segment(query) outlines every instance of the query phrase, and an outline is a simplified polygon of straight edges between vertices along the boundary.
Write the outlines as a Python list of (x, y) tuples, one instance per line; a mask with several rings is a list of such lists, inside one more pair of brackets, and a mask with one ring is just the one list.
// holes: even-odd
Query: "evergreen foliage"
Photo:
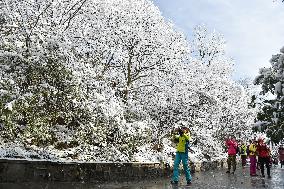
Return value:
[(263, 101), (261, 109), (257, 116), (257, 120), (260, 121), (257, 125), (261, 131), (265, 131), (267, 134), (274, 142), (279, 143), (284, 137), (284, 78), (284, 47), (280, 50), (280, 54), (273, 55), (270, 61), (272, 67), (260, 69), (259, 75), (255, 79), (254, 83), (257, 85), (261, 85), (262, 88), (261, 95), (267, 95), (273, 96)]

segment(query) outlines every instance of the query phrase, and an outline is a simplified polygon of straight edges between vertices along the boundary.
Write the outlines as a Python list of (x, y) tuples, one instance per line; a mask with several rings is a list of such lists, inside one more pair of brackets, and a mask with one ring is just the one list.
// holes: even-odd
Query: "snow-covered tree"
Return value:
[[(187, 44), (182, 34), (174, 30), (172, 24), (164, 20), (159, 11), (150, 1), (142, 0), (135, 1), (131, 0), (120, 1), (108, 0), (98, 0), (94, 1), (86, 1), (68, 26), (68, 30), (71, 30), (67, 34), (72, 41), (77, 44), (76, 50), (82, 53), (84, 60), (96, 67), (102, 78), (106, 79), (117, 91), (117, 95), (122, 97), (125, 102), (140, 89), (151, 85), (151, 83), (139, 82), (143, 79), (150, 76), (154, 71), (166, 64), (176, 64), (187, 52)], [(83, 27), (77, 27), (76, 23), (80, 23)]]
[[(219, 150), (212, 151), (212, 149), (220, 149), (224, 138), (230, 135), (236, 135), (237, 138), (246, 138), (249, 136), (254, 117), (254, 111), (248, 108), (248, 104), (251, 98), (242, 86), (232, 81), (231, 76), (233, 63), (231, 59), (227, 57), (225, 52), (215, 54), (210, 60), (210, 65), (207, 58), (203, 59), (200, 55), (208, 57), (207, 53), (209, 50), (200, 48), (199, 53), (192, 52), (193, 58), (189, 58), (188, 60), (164, 70), (158, 74), (151, 80), (155, 87), (150, 87), (138, 94), (142, 95), (140, 105), (142, 114), (147, 114), (153, 121), (155, 139), (160, 143), (163, 137), (168, 137), (171, 130), (176, 125), (191, 127), (194, 137), (204, 142), (201, 146), (205, 155), (214, 156), (214, 153)], [(214, 40), (215, 49), (224, 49), (224, 39), (220, 37), (220, 41), (207, 37), (212, 35), (203, 27), (199, 27), (199, 32), (208, 38), (198, 43), (201, 47), (206, 46), (202, 43), (210, 44), (210, 40)], [(215, 36), (222, 36), (215, 32)], [(202, 140), (206, 136), (209, 140)], [(193, 44), (191, 48), (196, 49)]]
[[(130, 123), (125, 122), (124, 115), (124, 109), (121, 105), (120, 100), (115, 97), (115, 91), (109, 83), (108, 75), (114, 78), (118, 75), (123, 78), (115, 68), (111, 71), (114, 75), (105, 73), (110, 64), (121, 67), (127, 64), (129, 50), (127, 47), (136, 34), (141, 36), (145, 34), (130, 31), (138, 29), (130, 25), (132, 18), (126, 16), (132, 15), (133, 19), (141, 15), (149, 18), (147, 23), (143, 23), (144, 17), (140, 18), (141, 22), (137, 21), (135, 26), (140, 26), (140, 30), (146, 30), (152, 27), (162, 32), (154, 35), (159, 35), (172, 27), (164, 22), (164, 28), (159, 27), (163, 21), (161, 16), (155, 21), (156, 8), (148, 1), (135, 1), (135, 6), (131, 6), (131, 1), (124, 1), (124, 5), (117, 1), (32, 1), (28, 0), (20, 1), (7, 0), (1, 2), (1, 90), (1, 108), (1, 125), (10, 140), (20, 135), (28, 140), (36, 138), (32, 143), (37, 145), (67, 142), (77, 145), (90, 144), (100, 147), (102, 152), (107, 151), (103, 149), (112, 146), (129, 157), (141, 141), (146, 142), (144, 132), (149, 131), (145, 121)], [(149, 50), (146, 43), (147, 38), (143, 38), (140, 42), (144, 44), (136, 48), (146, 48), (145, 53), (149, 52), (148, 58), (149, 64), (143, 64), (145, 71), (147, 66), (152, 66), (159, 61), (163, 61), (163, 56), (167, 49), (160, 41), (155, 45), (156, 40), (152, 37)], [(62, 142), (58, 135), (65, 133), (68, 139)], [(117, 20), (130, 23), (116, 26)], [(133, 12), (145, 7), (139, 14)], [(156, 45), (156, 53), (162, 52), (158, 55), (152, 52)], [(22, 132), (18, 133), (18, 127), (21, 127)], [(125, 11), (116, 11), (117, 8)], [(124, 32), (124, 35), (115, 32)], [(132, 38), (126, 38), (132, 34)], [(138, 73), (135, 77), (141, 77)], [(170, 31), (174, 36), (174, 31)], [(146, 27), (142, 24), (150, 26)]]
[(111, 160), (122, 161), (130, 160), (139, 147), (152, 141), (164, 142), (175, 125), (191, 126), (194, 136), (200, 139), (205, 146), (202, 150), (213, 157), (218, 153), (211, 151), (216, 147), (219, 151), (223, 138), (229, 133), (246, 133), (252, 116), (247, 108), (247, 97), (242, 87), (231, 81), (232, 61), (225, 53), (225, 41), (221, 35), (215, 32), (211, 33), (203, 26), (196, 27), (195, 38), (192, 44), (191, 55), (189, 46), (183, 35), (174, 28), (173, 24), (165, 20), (150, 0), (73, 0), (69, 1), (55, 0), (40, 1), (26, 0), (21, 1), (11, 0), (0, 1), (0, 88), (1, 136), (8, 141), (21, 140), (25, 145), (51, 147), (60, 150), (72, 149), (72, 157), (86, 155), (84, 159)]
[(283, 139), (284, 135), (283, 112), (284, 100), (283, 96), (284, 92), (284, 79), (283, 75), (284, 67), (284, 47), (280, 49), (280, 54), (273, 55), (270, 61), (272, 67), (266, 68), (261, 68), (259, 72), (259, 76), (255, 78), (254, 84), (261, 85), (262, 89), (261, 93), (262, 95), (269, 94), (274, 97), (264, 100), (263, 103), (262, 111), (258, 113), (257, 120), (261, 121), (262, 131), (265, 131), (272, 141), (277, 143)]
[[(231, 80), (233, 68), (233, 60), (226, 55), (225, 48), (226, 42), (222, 35), (214, 31), (211, 34), (204, 25), (195, 27), (194, 39), (192, 44), (193, 55), (199, 63), (198, 71), (197, 72), (201, 81), (198, 87), (198, 89), (210, 103), (211, 101), (210, 108), (206, 107), (202, 108), (200, 115), (211, 115), (211, 121), (205, 122), (206, 128), (215, 130), (217, 136), (221, 137), (222, 140), (226, 135), (236, 133), (239, 131), (249, 132), (253, 117), (253, 112), (247, 107), (250, 100), (248, 94), (244, 91), (243, 87)], [(237, 135), (243, 135), (241, 132)], [(204, 121), (204, 118), (199, 119)]]

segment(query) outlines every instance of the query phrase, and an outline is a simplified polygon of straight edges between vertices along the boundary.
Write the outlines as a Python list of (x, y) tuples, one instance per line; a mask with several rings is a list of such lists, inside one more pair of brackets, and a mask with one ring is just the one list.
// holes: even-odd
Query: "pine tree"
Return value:
[(273, 55), (270, 61), (272, 67), (268, 68), (261, 68), (259, 74), (255, 79), (254, 84), (261, 85), (262, 88), (261, 95), (273, 95), (273, 98), (271, 99), (264, 100), (261, 110), (257, 116), (257, 120), (260, 121), (260, 125), (259, 129), (266, 132), (269, 137), (271, 137), (272, 141), (278, 143), (283, 139), (284, 135), (284, 76), (284, 47), (280, 50), (280, 54)]

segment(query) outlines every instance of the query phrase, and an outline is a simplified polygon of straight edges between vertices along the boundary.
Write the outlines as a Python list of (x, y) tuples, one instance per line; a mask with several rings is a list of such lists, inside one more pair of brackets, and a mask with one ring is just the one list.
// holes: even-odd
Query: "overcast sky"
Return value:
[(188, 39), (192, 39), (192, 31), (195, 26), (199, 24), (205, 24), (211, 31), (215, 30), (223, 34), (227, 42), (227, 52), (235, 61), (235, 72), (233, 77), (236, 79), (248, 76), (254, 78), (258, 73), (259, 68), (263, 67), (267, 67), (270, 65), (269, 61), (272, 55), (279, 53), (280, 48), (284, 45), (284, 4), (279, 0), (275, 2), (272, 0), (152, 0), (156, 6), (158, 6), (164, 17), (172, 21), (179, 29), (185, 33)]

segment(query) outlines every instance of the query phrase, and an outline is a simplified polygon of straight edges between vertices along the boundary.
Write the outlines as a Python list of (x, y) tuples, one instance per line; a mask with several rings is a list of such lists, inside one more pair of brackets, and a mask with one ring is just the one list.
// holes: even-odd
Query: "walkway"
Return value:
[[(99, 185), (91, 183), (21, 183), (17, 184), (5, 183), (0, 183), (0, 189), (187, 189), (191, 188), (202, 189), (254, 189), (258, 188), (279, 189), (284, 189), (284, 169), (280, 169), (279, 167), (272, 167), (272, 177), (271, 179), (259, 177), (250, 177), (248, 167), (243, 170), (238, 168), (235, 174), (226, 174), (224, 169), (206, 172), (196, 173), (193, 176), (193, 182), (191, 186), (180, 185), (177, 187), (173, 187), (170, 183), (170, 178), (151, 181), (132, 182), (124, 183), (118, 183)], [(185, 183), (184, 177), (182, 177), (180, 183)]]

